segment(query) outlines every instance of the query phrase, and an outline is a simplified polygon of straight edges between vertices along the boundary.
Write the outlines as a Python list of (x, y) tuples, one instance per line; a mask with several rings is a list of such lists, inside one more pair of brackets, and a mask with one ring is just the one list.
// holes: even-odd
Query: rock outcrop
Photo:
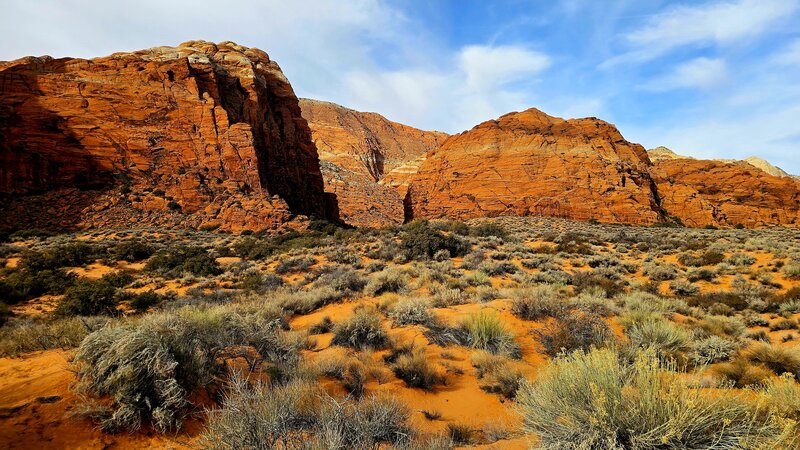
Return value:
[[(175, 47), (162, 47), (92, 59), (29, 57), (0, 64), (0, 185), (2, 226), (124, 226), (144, 223), (183, 226), (219, 225), (231, 230), (277, 228), (309, 216), (335, 218), (336, 201), (324, 193), (318, 156), (292, 87), (277, 65), (264, 51), (227, 42), (190, 41)], [(31, 205), (40, 205), (44, 210), (31, 210)]]
[(732, 163), (710, 160), (683, 159), (657, 161), (651, 171), (660, 199), (661, 206), (672, 217), (689, 226), (737, 226), (755, 227), (773, 225), (794, 226), (800, 224), (800, 182), (792, 177), (776, 177), (743, 161)]
[(664, 146), (660, 146), (653, 149), (648, 150), (648, 154), (649, 158), (652, 162), (664, 160), (670, 160), (686, 158), (692, 159), (689, 157), (677, 154), (670, 149)]
[(508, 215), (540, 215), (586, 220), (594, 218), (601, 221), (640, 224), (650, 224), (663, 220), (653, 183), (648, 172), (651, 163), (643, 146), (626, 141), (613, 125), (594, 118), (566, 120), (550, 116), (536, 109), (530, 109), (523, 112), (511, 113), (483, 123), (464, 133), (450, 137), (437, 149), (429, 153), (410, 186), (406, 200), (407, 219), (444, 217), (462, 219)]
[(376, 113), (360, 112), (329, 102), (301, 98), (300, 103), (303, 117), (307, 120), (322, 163), (322, 171), (325, 182), (325, 190), (337, 196), (341, 219), (347, 223), (360, 226), (377, 226), (402, 223), (404, 218), (403, 200), (408, 184), (429, 150), (437, 147), (448, 136), (444, 133), (425, 131), (391, 121)]
[(791, 175), (786, 172), (782, 169), (772, 164), (766, 160), (762, 158), (754, 156), (746, 158), (743, 161), (765, 172), (770, 175), (778, 177), (790, 177)]

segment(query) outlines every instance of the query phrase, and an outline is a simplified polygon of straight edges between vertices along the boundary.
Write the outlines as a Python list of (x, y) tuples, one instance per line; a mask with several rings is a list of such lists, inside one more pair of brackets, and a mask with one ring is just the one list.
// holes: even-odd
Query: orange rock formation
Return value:
[(218, 44), (193, 40), (176, 47), (161, 47), (89, 60), (67, 58), (31, 57), (0, 64), (0, 194), (5, 194), (0, 213), (12, 226), (121, 226), (137, 223), (198, 226), (215, 223), (232, 230), (278, 228), (303, 216), (330, 217), (335, 214), (335, 201), (324, 194), (318, 158), (307, 123), (301, 116), (297, 98), (278, 65), (263, 51), (226, 42)]

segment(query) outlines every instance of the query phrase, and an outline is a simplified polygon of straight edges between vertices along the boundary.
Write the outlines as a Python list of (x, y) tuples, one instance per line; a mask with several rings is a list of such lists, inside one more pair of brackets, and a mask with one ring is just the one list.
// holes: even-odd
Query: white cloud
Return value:
[(791, 66), (800, 65), (800, 39), (796, 39), (776, 54), (773, 58), (774, 62), (781, 65)]
[(463, 48), (459, 55), (459, 66), (466, 75), (468, 85), (474, 89), (489, 89), (527, 77), (534, 76), (551, 65), (551, 61), (547, 55), (518, 46), (480, 46), (476, 45)]
[(641, 86), (643, 89), (654, 91), (665, 91), (680, 88), (695, 88), (708, 89), (718, 87), (726, 81), (728, 77), (728, 71), (726, 62), (722, 59), (715, 59), (700, 57), (681, 64), (676, 67), (673, 72), (662, 77), (653, 79)]
[(723, 45), (758, 35), (769, 30), (772, 25), (791, 14), (798, 9), (798, 0), (737, 0), (733, 1), (721, 1), (690, 6), (680, 5), (671, 7), (662, 12), (651, 17), (639, 28), (625, 35), (625, 41), (634, 48), (628, 52), (606, 61), (601, 67), (609, 67), (621, 62), (642, 62), (652, 59), (679, 47), (698, 44), (710, 44)]

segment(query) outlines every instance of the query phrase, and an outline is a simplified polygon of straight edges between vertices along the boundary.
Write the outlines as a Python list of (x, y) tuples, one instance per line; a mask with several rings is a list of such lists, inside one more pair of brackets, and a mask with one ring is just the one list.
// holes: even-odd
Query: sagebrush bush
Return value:
[(796, 377), (800, 377), (800, 348), (777, 345), (761, 342), (755, 343), (743, 353), (743, 357), (750, 361), (764, 366), (778, 375), (788, 373)]
[(408, 325), (426, 325), (431, 323), (434, 319), (433, 315), (430, 310), (432, 304), (426, 298), (404, 298), (399, 300), (390, 308), (389, 317), (393, 320), (394, 324), (399, 326)]
[(525, 378), (522, 373), (514, 367), (508, 359), (501, 355), (497, 355), (486, 352), (479, 352), (472, 356), (472, 364), (478, 371), (478, 377), (481, 381), (481, 388), (487, 392), (500, 394), (507, 398), (514, 399)]
[(534, 332), (539, 338), (542, 348), (547, 355), (556, 356), (563, 352), (572, 352), (576, 350), (587, 350), (593, 347), (600, 347), (605, 346), (613, 342), (614, 335), (609, 326), (599, 316), (578, 312), (571, 312), (551, 322), (541, 329)]
[(394, 267), (389, 267), (373, 275), (366, 287), (367, 294), (376, 295), (380, 295), (386, 293), (401, 293), (407, 291), (409, 281), (407, 276), (401, 269)]
[(687, 351), (692, 337), (688, 331), (670, 322), (663, 320), (654, 320), (635, 324), (626, 331), (632, 345), (641, 349), (652, 349), (658, 354), (670, 358), (678, 358), (680, 353)]
[(564, 314), (566, 310), (566, 306), (560, 294), (558, 287), (549, 285), (542, 285), (515, 290), (511, 293), (512, 311), (516, 316), (528, 320), (539, 320), (546, 317), (558, 317)]
[(504, 326), (500, 318), (494, 311), (487, 309), (483, 309), (475, 313), (468, 315), (460, 324), (460, 329), (465, 332), (466, 344), (471, 347), (485, 350), (495, 353), (506, 354), (518, 356), (519, 348), (515, 341), (513, 333)]
[(350, 268), (340, 266), (337, 266), (323, 270), (315, 283), (318, 286), (326, 286), (332, 288), (338, 292), (345, 296), (352, 296), (363, 291), (368, 283), (367, 279), (360, 273)]
[(73, 361), (78, 378), (76, 390), (92, 399), (111, 398), (111, 404), (103, 404), (93, 414), (106, 431), (137, 430), (143, 421), (151, 422), (156, 429), (163, 431), (180, 427), (188, 404), (187, 395), (197, 387), (209, 383), (214, 367), (214, 358), (216, 353), (231, 345), (250, 345), (263, 358), (274, 363), (277, 367), (295, 365), (299, 359), (296, 343), (285, 338), (280, 331), (283, 325), (281, 312), (260, 306), (186, 307), (175, 311), (157, 313), (113, 327), (106, 327), (92, 333), (84, 339)]
[(535, 382), (522, 387), (517, 399), (523, 418), (525, 431), (539, 435), (541, 446), (547, 448), (570, 449), (622, 449), (789, 448), (792, 444), (792, 429), (773, 412), (764, 410), (756, 399), (729, 389), (722, 395), (691, 388), (678, 374), (662, 369), (653, 353), (642, 353), (633, 365), (626, 365), (612, 349), (599, 349), (587, 353), (580, 351), (553, 361), (540, 372)]
[(307, 271), (316, 264), (316, 259), (309, 256), (299, 256), (295, 257), (291, 257), (281, 260), (275, 269), (275, 272), (279, 274), (284, 274), (302, 272)]
[(331, 344), (360, 349), (370, 348), (375, 349), (382, 349), (389, 345), (389, 337), (382, 325), (382, 321), (380, 315), (374, 308), (364, 307), (355, 311), (351, 317), (337, 324), (333, 330), (334, 335)]
[(138, 240), (129, 240), (118, 244), (111, 249), (111, 254), (117, 259), (129, 262), (135, 262), (147, 259), (155, 253), (155, 248), (146, 242)]
[(392, 397), (370, 397), (360, 401), (340, 401), (330, 397), (319, 385), (299, 379), (283, 385), (273, 386), (262, 385), (248, 386), (243, 380), (235, 380), (229, 388), (221, 408), (209, 411), (207, 427), (201, 439), (203, 446), (210, 449), (348, 449), (367, 450), (389, 445), (393, 448), (407, 448), (412, 445), (413, 431), (408, 424), (410, 412), (406, 406)]

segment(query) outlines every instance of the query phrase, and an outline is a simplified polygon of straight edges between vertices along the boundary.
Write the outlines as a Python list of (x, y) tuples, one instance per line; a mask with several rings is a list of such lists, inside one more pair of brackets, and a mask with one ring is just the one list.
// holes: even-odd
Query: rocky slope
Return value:
[(483, 123), (464, 133), (450, 137), (437, 149), (428, 154), (406, 195), (407, 219), (447, 217), (456, 219), (508, 215), (539, 215), (571, 218), (585, 220), (594, 218), (602, 221), (647, 224), (663, 220), (648, 170), (651, 163), (643, 146), (626, 141), (614, 126), (595, 118), (568, 120), (552, 117), (536, 109), (530, 109), (523, 112), (511, 113)]
[(748, 227), (775, 225), (795, 226), (800, 224), (800, 182), (792, 177), (776, 177), (745, 162), (728, 163), (714, 160), (699, 160), (685, 158), (680, 159), (656, 161), (651, 172), (656, 184), (662, 208), (688, 226), (729, 226), (742, 225)]
[(786, 172), (782, 169), (778, 167), (759, 157), (752, 156), (744, 159), (743, 161), (765, 172), (770, 175), (778, 177), (790, 177), (791, 175)]
[(326, 191), (337, 195), (342, 220), (353, 225), (374, 226), (403, 223), (403, 200), (410, 178), (415, 174), (427, 151), (437, 147), (448, 136), (444, 133), (424, 131), (391, 121), (376, 113), (360, 112), (328, 102), (301, 98), (300, 103), (303, 117), (307, 120), (322, 163), (322, 170)]
[(263, 51), (227, 42), (216, 44), (193, 40), (175, 47), (162, 47), (92, 59), (31, 57), (0, 64), (0, 195), (0, 216), (4, 226), (121, 226), (146, 223), (185, 226), (220, 225), (231, 230), (277, 228), (306, 216), (335, 217), (335, 200), (324, 193), (317, 152), (293, 91), (277, 64)]
[(677, 154), (670, 149), (664, 146), (660, 146), (653, 149), (648, 150), (648, 155), (650, 160), (654, 162), (664, 160), (670, 160), (686, 158), (691, 158), (689, 157)]

